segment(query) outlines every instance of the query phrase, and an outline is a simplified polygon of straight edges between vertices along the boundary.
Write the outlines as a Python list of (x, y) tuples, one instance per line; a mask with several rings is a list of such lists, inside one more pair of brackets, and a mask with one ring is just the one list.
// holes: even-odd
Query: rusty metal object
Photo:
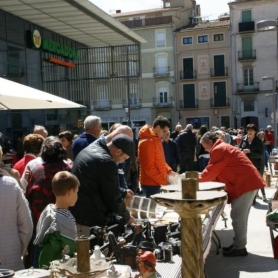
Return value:
[(77, 249), (77, 271), (82, 273), (85, 272), (89, 272), (90, 270), (90, 263), (89, 244), (89, 238), (87, 237), (80, 237), (76, 239)]
[(196, 199), (198, 187), (198, 180), (194, 178), (185, 178), (187, 179), (182, 179), (182, 199)]

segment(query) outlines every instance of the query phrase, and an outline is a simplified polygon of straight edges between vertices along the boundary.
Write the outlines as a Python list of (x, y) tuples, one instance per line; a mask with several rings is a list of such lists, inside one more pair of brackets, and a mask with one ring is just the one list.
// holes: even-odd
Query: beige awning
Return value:
[(0, 0), (0, 9), (45, 28), (76, 41), (91, 47), (110, 45), (116, 45), (136, 43), (146, 43), (145, 39), (144, 39), (112, 17), (87, 0)]

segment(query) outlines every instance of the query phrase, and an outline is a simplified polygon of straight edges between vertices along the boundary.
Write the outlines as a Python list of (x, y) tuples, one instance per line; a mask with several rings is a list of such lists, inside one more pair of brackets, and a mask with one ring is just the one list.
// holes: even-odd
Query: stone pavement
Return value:
[[(278, 260), (274, 259), (269, 229), (266, 225), (265, 217), (268, 208), (268, 204), (259, 199), (257, 199), (256, 205), (251, 208), (248, 226), (248, 241), (247, 246), (248, 256), (244, 257), (223, 257), (221, 249), (219, 255), (217, 255), (215, 245), (212, 243), (211, 251), (206, 260), (205, 265), (205, 271), (208, 278), (278, 278)], [(233, 233), (230, 217), (230, 205), (226, 205), (225, 210), (228, 219), (227, 224), (227, 228), (225, 228), (224, 222), (220, 216), (216, 228), (216, 232), (220, 239), (222, 246), (228, 246), (232, 243)], [(272, 181), (272, 187), (265, 188), (267, 197), (268, 199), (272, 197), (276, 190), (274, 186), (275, 181)], [(276, 232), (274, 236), (278, 235)]]

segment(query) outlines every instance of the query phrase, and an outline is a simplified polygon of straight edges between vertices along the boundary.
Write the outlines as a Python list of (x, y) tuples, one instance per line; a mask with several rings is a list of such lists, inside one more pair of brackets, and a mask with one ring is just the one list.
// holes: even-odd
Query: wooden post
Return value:
[(182, 199), (196, 199), (196, 196), (198, 188), (198, 180), (194, 178), (185, 178), (187, 179), (182, 179)]
[(204, 268), (203, 257), (202, 242), (203, 244), (202, 237), (202, 226), (200, 216), (197, 214), (191, 218), (183, 218), (183, 214), (180, 214), (181, 218), (181, 226), (183, 231), (185, 231), (181, 233), (181, 240), (182, 244), (181, 248), (182, 266), (183, 266), (181, 270), (183, 278), (204, 278)]
[(185, 178), (193, 178), (198, 179), (199, 177), (199, 172), (195, 171), (190, 171), (192, 172), (186, 172), (185, 174)]

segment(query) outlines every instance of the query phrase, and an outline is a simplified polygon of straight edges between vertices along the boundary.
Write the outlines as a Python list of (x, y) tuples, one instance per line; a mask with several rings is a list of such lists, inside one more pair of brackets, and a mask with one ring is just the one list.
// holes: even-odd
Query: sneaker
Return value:
[(230, 257), (245, 256), (249, 255), (248, 254), (247, 250), (245, 249), (247, 248), (242, 248), (244, 249), (233, 249), (229, 252), (225, 252), (224, 251), (223, 256)]
[(230, 252), (233, 248), (233, 244), (229, 245), (231, 246), (226, 247), (222, 247), (222, 251), (225, 252)]

